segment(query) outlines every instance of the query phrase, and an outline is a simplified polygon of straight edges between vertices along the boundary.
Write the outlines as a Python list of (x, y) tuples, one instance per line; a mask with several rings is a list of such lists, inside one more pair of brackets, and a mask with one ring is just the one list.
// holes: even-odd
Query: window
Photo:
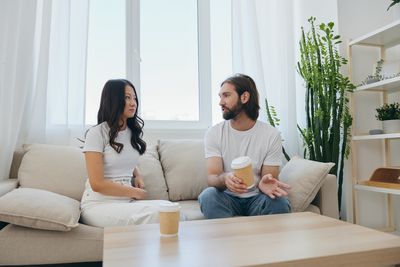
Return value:
[(98, 0), (90, 2), (87, 71), (86, 124), (95, 124), (102, 87), (107, 79), (125, 77), (134, 83), (140, 98), (140, 116), (145, 120), (147, 128), (206, 128), (212, 124), (212, 116), (221, 117), (218, 102), (219, 83), (231, 73), (232, 66), (231, 53), (230, 0), (211, 1), (207, 0), (119, 0), (113, 1)]
[(140, 69), (141, 101), (141, 116), (145, 120), (199, 121), (199, 92), (198, 69), (197, 0), (147, 0), (140, 3), (140, 54), (141, 58)]
[(126, 77), (126, 0), (113, 0), (115, 1), (102, 0), (90, 1), (89, 14), (88, 39), (87, 60), (86, 93), (86, 107), (85, 122), (90, 125), (97, 124), (97, 113), (99, 106), (102, 88), (108, 79), (119, 78)]
[(232, 41), (231, 12), (231, 0), (219, 0), (217, 1), (211, 1), (210, 11), (211, 33), (211, 68), (212, 76), (211, 83), (212, 121), (213, 125), (223, 120), (221, 110), (219, 104), (219, 98), (218, 94), (220, 89), (220, 83), (232, 74)]

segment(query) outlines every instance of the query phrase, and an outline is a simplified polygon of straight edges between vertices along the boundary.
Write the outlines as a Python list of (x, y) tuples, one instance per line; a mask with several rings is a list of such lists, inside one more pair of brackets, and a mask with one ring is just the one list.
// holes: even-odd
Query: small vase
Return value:
[(397, 120), (386, 120), (382, 121), (383, 129), (384, 133), (400, 133), (400, 119), (395, 119)]

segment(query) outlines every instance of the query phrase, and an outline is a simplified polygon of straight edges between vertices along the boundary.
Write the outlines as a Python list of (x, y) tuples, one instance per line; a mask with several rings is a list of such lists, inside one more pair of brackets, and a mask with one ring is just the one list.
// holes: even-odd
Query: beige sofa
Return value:
[[(0, 181), (0, 220), (10, 222), (0, 230), (0, 265), (20, 265), (95, 262), (102, 262), (103, 229), (78, 223), (79, 215), (79, 202), (84, 189), (86, 174), (83, 154), (78, 148), (37, 144), (24, 146), (24, 150), (15, 153), (10, 173), (10, 177), (19, 179), (8, 179)], [(140, 159), (140, 167), (150, 199), (165, 199), (179, 202), (185, 215), (188, 220), (204, 219), (200, 211), (197, 199), (198, 195), (206, 186), (205, 164), (202, 140), (160, 140), (157, 146), (149, 147), (146, 153)], [(326, 173), (331, 168), (322, 164), (298, 159), (294, 164), (287, 164), (281, 172), (288, 183), (292, 183), (293, 211), (306, 210), (337, 218), (338, 214), (335, 177)], [(315, 176), (316, 171), (312, 168), (323, 166), (318, 179), (304, 182), (311, 176)], [(42, 207), (48, 206), (50, 214), (59, 212), (62, 218), (50, 218), (54, 215), (43, 214)], [(12, 209), (12, 214), (7, 214), (7, 209)], [(302, 174), (305, 178), (297, 179)], [(316, 165), (310, 167), (306, 164)], [(52, 194), (46, 198), (47, 194)]]

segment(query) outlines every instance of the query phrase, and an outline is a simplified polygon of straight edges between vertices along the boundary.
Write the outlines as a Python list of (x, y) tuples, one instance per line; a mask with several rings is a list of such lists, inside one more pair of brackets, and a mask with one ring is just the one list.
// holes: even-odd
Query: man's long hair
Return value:
[(100, 106), (97, 117), (97, 123), (100, 124), (106, 121), (110, 129), (109, 134), (109, 141), (110, 145), (116, 152), (120, 153), (123, 148), (123, 144), (116, 142), (115, 140), (121, 127), (120, 122), (120, 118), (124, 111), (125, 105), (125, 86), (132, 86), (136, 96), (136, 111), (133, 117), (127, 119), (127, 125), (131, 130), (132, 134), (131, 139), (131, 144), (139, 153), (141, 155), (146, 151), (146, 142), (142, 139), (144, 122), (137, 114), (139, 107), (139, 103), (135, 88), (132, 83), (124, 79), (114, 79), (106, 82), (103, 89), (101, 97)]
[(248, 103), (243, 104), (243, 109), (248, 117), (253, 120), (257, 120), (259, 113), (260, 108), (259, 101), (259, 94), (255, 83), (253, 79), (247, 75), (241, 74), (236, 74), (224, 80), (221, 84), (221, 87), (226, 83), (232, 84), (234, 87), (240, 98), (243, 93), (247, 91), (250, 95)]

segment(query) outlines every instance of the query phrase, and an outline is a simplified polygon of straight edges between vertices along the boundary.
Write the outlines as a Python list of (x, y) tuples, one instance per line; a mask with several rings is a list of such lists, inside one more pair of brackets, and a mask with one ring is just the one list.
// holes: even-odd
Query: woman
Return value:
[(137, 96), (134, 86), (129, 81), (121, 79), (107, 81), (103, 89), (98, 114), (98, 124), (87, 131), (83, 149), (88, 175), (88, 179), (81, 203), (82, 214), (81, 219), (86, 224), (100, 227), (158, 222), (158, 204), (168, 201), (158, 200), (145, 200), (146, 194), (144, 181), (137, 167), (139, 157), (146, 151), (146, 143), (141, 138), (143, 134), (142, 130), (144, 123), (142, 119), (137, 116), (138, 102)]

